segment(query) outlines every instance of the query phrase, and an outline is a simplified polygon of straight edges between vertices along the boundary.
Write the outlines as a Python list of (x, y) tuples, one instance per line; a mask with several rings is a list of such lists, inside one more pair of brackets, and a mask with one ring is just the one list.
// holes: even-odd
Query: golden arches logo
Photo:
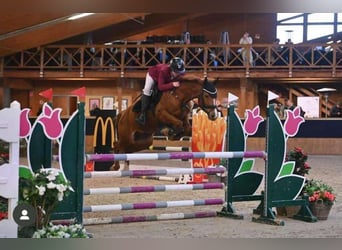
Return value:
[(99, 126), (101, 126), (102, 136), (102, 145), (106, 145), (106, 139), (107, 129), (108, 125), (110, 125), (111, 139), (111, 147), (113, 146), (115, 137), (114, 130), (114, 123), (111, 117), (107, 117), (105, 121), (104, 120), (102, 117), (98, 117), (95, 124), (94, 129), (94, 133), (93, 146), (95, 147), (97, 142), (98, 130)]

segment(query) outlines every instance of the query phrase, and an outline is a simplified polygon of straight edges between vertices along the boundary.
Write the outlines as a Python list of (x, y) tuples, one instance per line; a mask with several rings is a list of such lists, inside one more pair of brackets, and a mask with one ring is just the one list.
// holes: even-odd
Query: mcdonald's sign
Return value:
[(99, 132), (99, 127), (101, 127), (102, 141), (101, 140), (102, 145), (106, 145), (106, 140), (108, 126), (110, 128), (111, 136), (111, 143), (110, 147), (113, 147), (115, 137), (114, 128), (114, 122), (112, 118), (110, 117), (105, 118), (105, 121), (103, 117), (98, 117), (95, 123), (94, 129), (93, 146), (96, 147), (97, 145), (97, 138), (100, 133)]

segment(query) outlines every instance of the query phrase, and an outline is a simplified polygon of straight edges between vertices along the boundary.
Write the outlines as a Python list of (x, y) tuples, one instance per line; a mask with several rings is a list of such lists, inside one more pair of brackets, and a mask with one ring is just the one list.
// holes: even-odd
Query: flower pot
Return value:
[(279, 216), (286, 216), (290, 218), (291, 218), (298, 213), (301, 207), (302, 206), (295, 205), (293, 206), (289, 206), (277, 207), (276, 209), (278, 217)]
[(94, 171), (94, 161), (87, 161), (85, 165), (85, 170), (86, 172), (90, 172)]
[(315, 202), (310, 202), (309, 206), (311, 211), (313, 215), (317, 217), (318, 220), (327, 220), (328, 217), (332, 206), (332, 204), (325, 202), (321, 201), (323, 200), (319, 200)]
[(3, 219), (7, 219), (8, 217), (8, 212), (0, 212), (0, 221)]

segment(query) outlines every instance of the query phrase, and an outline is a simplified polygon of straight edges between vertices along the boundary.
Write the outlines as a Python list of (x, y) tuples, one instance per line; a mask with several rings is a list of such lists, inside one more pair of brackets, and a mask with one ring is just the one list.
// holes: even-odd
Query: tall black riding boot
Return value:
[(141, 111), (140, 115), (136, 118), (136, 122), (141, 125), (145, 125), (146, 119), (146, 111), (149, 105), (150, 101), (150, 96), (144, 95), (142, 95), (141, 102)]

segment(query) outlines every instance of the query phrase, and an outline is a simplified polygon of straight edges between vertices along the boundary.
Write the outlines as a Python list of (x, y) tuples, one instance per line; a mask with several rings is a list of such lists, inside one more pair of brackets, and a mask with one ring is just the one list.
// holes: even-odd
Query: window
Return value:
[(311, 23), (325, 23), (329, 22), (333, 23), (334, 21), (334, 14), (332, 13), (313, 13), (308, 15), (308, 22)]
[(291, 39), (293, 43), (298, 43), (302, 42), (303, 32), (303, 26), (301, 25), (286, 25), (282, 26), (278, 26), (277, 29), (277, 36), (280, 40), (280, 43), (283, 44), (289, 40), (287, 39)]
[(334, 32), (342, 32), (342, 13), (277, 13), (277, 33), (276, 37), (280, 39), (281, 43), (285, 43), (290, 37), (293, 43), (300, 43), (321, 37), (323, 37), (334, 34)]
[[(334, 33), (334, 29), (333, 25), (308, 25), (307, 28), (307, 40), (310, 40), (325, 36), (330, 35)], [(318, 31), (319, 29), (319, 33)]]

